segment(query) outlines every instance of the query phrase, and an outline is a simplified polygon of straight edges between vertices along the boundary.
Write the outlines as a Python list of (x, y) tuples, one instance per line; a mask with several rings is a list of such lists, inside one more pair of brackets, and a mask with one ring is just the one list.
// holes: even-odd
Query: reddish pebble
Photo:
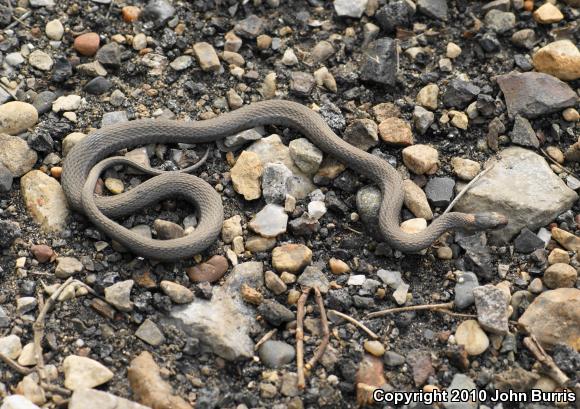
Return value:
[(533, 11), (534, 5), (534, 1), (528, 0), (527, 0), (524, 3), (524, 9), (527, 11)]
[(62, 173), (62, 167), (56, 166), (52, 168), (51, 167), (50, 173), (51, 171), (51, 176), (55, 178), (59, 179)]
[(187, 269), (187, 274), (192, 282), (202, 282), (207, 281), (211, 283), (217, 281), (224, 275), (228, 268), (228, 264), (227, 260), (224, 256), (216, 255), (205, 262)]
[(87, 33), (79, 36), (74, 40), (74, 47), (76, 51), (85, 56), (93, 56), (97, 51), (99, 47), (100, 43), (100, 36), (96, 33)]
[(46, 245), (42, 244), (38, 245), (34, 245), (31, 247), (31, 251), (33, 255), (39, 262), (44, 263), (50, 260), (54, 254), (52, 248)]
[(124, 6), (122, 10), (122, 17), (125, 22), (132, 22), (136, 21), (139, 17), (141, 11), (138, 7), (134, 6)]

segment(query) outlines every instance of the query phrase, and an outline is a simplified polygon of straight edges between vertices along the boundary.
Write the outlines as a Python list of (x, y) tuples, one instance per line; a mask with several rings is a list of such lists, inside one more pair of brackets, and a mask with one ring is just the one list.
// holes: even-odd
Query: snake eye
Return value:
[(494, 212), (490, 212), (488, 213), (479, 213), (474, 215), (475, 220), (475, 224), (479, 229), (483, 229), (487, 230), (492, 229), (497, 229), (505, 226), (508, 222), (508, 218), (501, 214)]

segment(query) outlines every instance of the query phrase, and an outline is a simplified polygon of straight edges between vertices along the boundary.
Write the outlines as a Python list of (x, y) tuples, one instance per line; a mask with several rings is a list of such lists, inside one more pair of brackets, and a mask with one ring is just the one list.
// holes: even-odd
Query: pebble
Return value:
[(69, 95), (67, 96), (62, 96), (57, 98), (53, 103), (52, 108), (53, 112), (70, 111), (76, 111), (80, 106), (82, 98), (78, 95)]
[(125, 22), (132, 22), (137, 21), (140, 15), (141, 11), (139, 7), (128, 5), (130, 6), (124, 6), (121, 11), (122, 13), (122, 17)]
[(153, 21), (158, 26), (160, 26), (175, 15), (176, 10), (168, 1), (164, 0), (150, 0), (147, 4), (143, 9), (141, 13), (142, 18), (147, 21)]
[(234, 30), (235, 33), (243, 38), (255, 39), (264, 32), (266, 23), (265, 20), (256, 15), (252, 14), (240, 21), (235, 25)]
[(439, 247), (437, 250), (437, 257), (442, 260), (451, 260), (453, 257), (453, 251), (450, 247), (446, 246), (442, 246), (444, 247)]
[(36, 365), (37, 361), (35, 356), (35, 352), (34, 343), (30, 342), (23, 347), (20, 355), (18, 358), (18, 363), (23, 366), (32, 366)]
[(266, 271), (264, 276), (265, 282), (266, 287), (276, 295), (280, 295), (287, 291), (287, 286), (281, 279), (277, 274), (272, 271)]
[(299, 272), (312, 261), (312, 251), (306, 246), (302, 244), (296, 244), (290, 243), (274, 248), (272, 252), (272, 265), (277, 272), (284, 272), (295, 273)]
[(87, 82), (84, 86), (83, 90), (90, 94), (95, 95), (101, 95), (109, 91), (113, 87), (113, 83), (107, 79), (100, 76), (98, 76)]
[(243, 151), (238, 158), (231, 170), (231, 176), (234, 189), (239, 193), (243, 195), (246, 200), (254, 200), (260, 198), (261, 194), (261, 187), (260, 179), (264, 169), (262, 163), (258, 154), (250, 151)]
[(374, 356), (379, 357), (383, 356), (385, 353), (385, 348), (383, 344), (379, 341), (373, 340), (366, 340), (363, 344), (364, 349), (369, 353)]
[(0, 105), (0, 133), (5, 133), (11, 135), (16, 135), (23, 132), (32, 127), (38, 122), (38, 113), (33, 105), (24, 102), (16, 101), (12, 101), (4, 104)]
[(94, 56), (99, 48), (100, 44), (100, 38), (98, 34), (92, 32), (83, 34), (75, 38), (73, 46), (76, 51), (80, 54), (84, 56)]
[(55, 271), (56, 277), (63, 279), (69, 278), (71, 276), (82, 271), (84, 267), (82, 263), (77, 259), (73, 257), (58, 257), (56, 260), (57, 265)]
[(454, 107), (455, 108), (464, 109), (481, 93), (481, 89), (470, 81), (466, 81), (456, 78), (449, 82), (447, 89), (443, 95), (442, 100), (445, 106), (450, 108)]
[(435, 84), (428, 84), (419, 91), (416, 98), (416, 102), (423, 107), (432, 110), (436, 110), (438, 106), (439, 87)]
[(514, 144), (536, 148), (540, 147), (539, 146), (539, 141), (533, 128), (528, 120), (520, 116), (521, 115), (516, 115), (513, 128), (510, 134), (511, 139)]
[(411, 180), (407, 179), (403, 181), (404, 197), (404, 205), (418, 218), (422, 218), (428, 220), (433, 220), (433, 214), (429, 205), (425, 192)]
[(409, 26), (415, 13), (415, 7), (411, 5), (405, 0), (398, 0), (389, 3), (380, 8), (375, 14), (375, 17), (378, 23), (383, 30), (388, 33), (394, 32), (399, 27), (404, 27)]
[(64, 385), (65, 387), (73, 391), (82, 389), (91, 388), (104, 384), (110, 381), (114, 376), (113, 372), (97, 361), (86, 357), (71, 355), (63, 359)]
[(524, 227), (514, 241), (514, 246), (515, 250), (521, 253), (528, 254), (532, 252), (537, 249), (544, 249), (545, 245), (544, 241), (530, 230)]
[(364, 54), (363, 60), (363, 64), (360, 70), (360, 77), (363, 81), (367, 81), (392, 87), (396, 85), (399, 68), (398, 61), (399, 57), (396, 40), (385, 37), (378, 39), (371, 43)]
[(67, 225), (67, 218), (69, 213), (67, 201), (61, 185), (53, 178), (38, 170), (33, 170), (22, 176), (20, 181), (21, 193), (25, 203), (28, 212), (36, 222), (41, 225), (42, 229), (47, 232), (59, 232), (65, 229)]
[(324, 40), (317, 43), (314, 47), (311, 54), (313, 60), (315, 64), (323, 62), (329, 59), (336, 51), (330, 42)]
[(451, 59), (454, 59), (458, 57), (462, 53), (462, 49), (456, 44), (452, 42), (447, 43), (446, 52), (446, 56)]
[[(1, 409), (41, 409), (37, 405), (32, 402), (26, 397), (19, 394), (15, 394), (7, 396), (3, 399)], [(39, 0), (32, 0), (37, 1)]]
[(481, 167), (479, 163), (469, 159), (454, 157), (451, 161), (452, 166), (454, 174), (460, 179), (465, 181), (469, 181), (479, 174)]
[(451, 119), (451, 124), (455, 127), (459, 129), (466, 130), (468, 127), (468, 117), (464, 112), (452, 110), (448, 112), (448, 114)]
[(367, 119), (357, 119), (348, 126), (344, 132), (343, 137), (344, 140), (354, 146), (365, 151), (377, 145), (379, 141), (378, 138), (378, 126), (373, 120)]
[(74, 132), (70, 134), (69, 134), (63, 139), (62, 144), (62, 150), (63, 156), (66, 156), (75, 145), (86, 138), (87, 136), (86, 134), (78, 132)]
[(307, 287), (312, 288), (319, 287), (320, 292), (324, 294), (328, 292), (330, 285), (328, 280), (324, 274), (319, 268), (312, 266), (307, 266), (302, 273), (296, 282), (303, 288)]
[(131, 312), (133, 309), (133, 304), (130, 299), (130, 293), (132, 288), (134, 284), (134, 280), (125, 280), (112, 285), (104, 289), (106, 301), (112, 305), (120, 311), (125, 312)]
[(418, 144), (404, 148), (402, 151), (403, 162), (407, 168), (416, 174), (420, 175), (425, 174), (432, 174), (436, 172), (438, 168), (438, 154), (437, 150), (427, 145)]
[(335, 258), (330, 258), (329, 262), (329, 267), (332, 273), (336, 275), (347, 274), (350, 270), (350, 268), (347, 263), (339, 259)]
[(249, 223), (248, 226), (255, 232), (264, 237), (268, 237), (272, 238), (286, 232), (288, 221), (288, 215), (282, 206), (275, 204), (267, 204), (263, 209), (259, 211)]
[(412, 219), (408, 219), (401, 223), (400, 228), (405, 232), (409, 234), (415, 234), (421, 232), (427, 228), (427, 221), (422, 218), (414, 218)]
[(193, 65), (193, 61), (192, 57), (187, 55), (183, 55), (176, 58), (169, 64), (172, 69), (176, 71), (181, 71), (186, 69), (192, 66)]
[(0, 193), (10, 192), (13, 182), (13, 175), (10, 170), (5, 167), (0, 160)]
[(556, 263), (549, 266), (545, 271), (543, 277), (543, 281), (546, 286), (551, 289), (561, 288), (565, 288), (574, 287), (578, 277), (577, 269), (568, 264), (562, 263)]
[(378, 218), (382, 195), (380, 190), (376, 187), (371, 185), (363, 187), (357, 192), (356, 199), (356, 204), (357, 210), (360, 215), (360, 217), (370, 231), (370, 233), (378, 237), (380, 236)]
[(568, 108), (563, 111), (563, 119), (569, 122), (578, 122), (580, 119), (580, 114), (576, 109), (572, 108)]
[(489, 339), (476, 320), (466, 320), (459, 325), (455, 333), (455, 338), (458, 345), (463, 345), (469, 356), (476, 356), (481, 354), (487, 350), (489, 346)]
[(533, 16), (535, 21), (541, 24), (549, 24), (556, 23), (562, 20), (564, 16), (558, 7), (549, 2), (545, 2), (544, 4), (534, 11)]
[(524, 73), (513, 73), (501, 75), (497, 77), (498, 83), (504, 95), (509, 115), (513, 117), (518, 114), (529, 119), (560, 111), (565, 108), (570, 107), (574, 105), (577, 97), (574, 91), (565, 83), (550, 75), (536, 72), (526, 72)]
[(548, 263), (551, 265), (558, 263), (570, 264), (570, 257), (567, 251), (563, 250), (559, 248), (554, 248), (550, 253), (548, 256)]
[(133, 38), (132, 45), (133, 49), (138, 51), (141, 50), (145, 49), (147, 46), (147, 36), (143, 33), (137, 33)]
[(54, 62), (51, 56), (43, 51), (39, 50), (35, 50), (29, 55), (28, 60), (30, 65), (42, 71), (47, 71), (51, 70), (52, 66), (53, 66)]
[(508, 331), (508, 301), (503, 291), (489, 283), (488, 285), (478, 287), (473, 290), (479, 323), (483, 329), (494, 334), (505, 335)]
[(318, 220), (324, 216), (326, 214), (327, 210), (326, 206), (324, 202), (319, 200), (314, 200), (308, 204), (308, 213), (313, 219)]
[(226, 257), (219, 255), (215, 255), (205, 262), (187, 269), (187, 274), (192, 282), (214, 282), (220, 279), (226, 272), (228, 268), (228, 263)]
[(97, 51), (96, 56), (97, 61), (105, 67), (109, 67), (113, 69), (118, 69), (121, 64), (121, 47), (115, 42), (111, 42), (104, 45)]
[(416, 2), (418, 11), (423, 14), (427, 16), (438, 20), (447, 21), (448, 17), (448, 6), (446, 0), (419, 0)]
[(266, 203), (283, 204), (285, 201), (288, 194), (288, 185), (293, 179), (293, 174), (284, 164), (278, 163), (269, 163), (264, 168), (262, 176), (262, 193)]
[(165, 337), (163, 333), (155, 323), (149, 319), (146, 319), (139, 327), (135, 332), (135, 336), (150, 345), (155, 346), (159, 346), (165, 342)]
[(558, 288), (560, 289), (550, 290), (542, 293), (533, 301), (518, 320), (519, 326), (529, 333), (533, 334), (544, 348), (552, 349), (556, 344), (565, 344), (577, 350), (580, 337), (580, 327), (578, 323), (580, 299), (580, 290), (575, 288)]
[(309, 96), (315, 84), (315, 80), (313, 76), (309, 73), (305, 72), (292, 72), (291, 74), (290, 89), (293, 93), (299, 96)]
[(37, 159), (37, 153), (29, 147), (25, 140), (19, 137), (4, 134), (0, 134), (0, 164), (7, 170), (10, 175), (10, 182), (12, 181), (12, 177), (19, 177), (30, 171), (36, 163)]
[(13, 67), (17, 67), (21, 65), (26, 61), (20, 52), (13, 52), (8, 54), (7, 54), (4, 61), (9, 65)]
[(580, 52), (574, 43), (569, 40), (560, 40), (551, 43), (539, 49), (533, 56), (533, 63), (534, 67), (537, 71), (549, 74), (566, 81), (571, 81), (580, 78)]
[(23, 315), (34, 310), (37, 306), (38, 302), (35, 297), (21, 297), (16, 300), (16, 311), (18, 315)]
[[(128, 118), (127, 113), (126, 111), (111, 111), (113, 112), (108, 112), (103, 114), (101, 121), (101, 127), (112, 125), (117, 123), (128, 122)], [(137, 151), (139, 150), (134, 150)], [(148, 161), (147, 164), (148, 166)]]
[(295, 351), (294, 347), (284, 342), (280, 341), (268, 340), (261, 345), (258, 351), (259, 358), (267, 368), (279, 368), (293, 361), (295, 357)]
[(0, 338), (0, 353), (11, 359), (16, 360), (20, 355), (22, 350), (22, 346), (20, 338), (16, 335), (13, 334)]
[(367, 7), (368, 0), (334, 0), (334, 8), (336, 12), (339, 17), (344, 17), (361, 18), (363, 14)]
[(222, 226), (221, 236), (224, 243), (229, 244), (233, 241), (235, 237), (244, 235), (241, 224), (241, 216), (236, 215), (232, 217), (225, 220)]
[(124, 190), (124, 185), (122, 180), (115, 178), (110, 178), (110, 177), (105, 179), (105, 186), (109, 191), (110, 192), (115, 195), (122, 193)]
[(493, 9), (486, 13), (484, 21), (486, 26), (490, 29), (497, 33), (504, 33), (514, 28), (516, 23), (516, 19), (514, 14), (510, 12)]
[(93, 389), (78, 389), (72, 395), (68, 403), (68, 409), (87, 409), (88, 404), (94, 408), (111, 408), (138, 409), (146, 409), (147, 407), (142, 405), (114, 395), (113, 394)]
[(52, 40), (59, 41), (62, 39), (64, 32), (64, 28), (62, 24), (58, 19), (55, 19), (48, 22), (45, 27), (45, 31), (48, 38)]
[(457, 282), (455, 286), (455, 297), (454, 302), (458, 309), (464, 309), (474, 304), (475, 298), (473, 291), (475, 288), (479, 287), (478, 277), (472, 272), (462, 272), (459, 276), (458, 274)]
[(0, 220), (0, 227), (3, 233), (0, 237), (0, 248), (9, 248), (16, 238), (21, 237), (22, 233), (20, 226), (17, 222), (10, 221), (6, 220)]
[(156, 219), (153, 224), (153, 227), (157, 234), (157, 238), (160, 240), (168, 240), (177, 239), (185, 236), (185, 232), (183, 228), (179, 225), (175, 223), (168, 221), (160, 219)]
[(379, 124), (378, 128), (381, 139), (385, 142), (396, 145), (408, 146), (413, 144), (414, 140), (412, 130), (408, 123), (400, 118), (392, 117), (384, 120)]
[(161, 290), (171, 299), (171, 301), (177, 304), (185, 304), (193, 301), (194, 296), (192, 291), (186, 287), (177, 283), (171, 281), (163, 280), (160, 285)]
[(306, 138), (293, 139), (289, 144), (289, 150), (291, 158), (299, 169), (308, 174), (313, 174), (317, 172), (322, 162), (323, 156), (322, 151), (319, 149)]
[(527, 49), (531, 49), (535, 46), (538, 41), (534, 30), (530, 29), (523, 29), (517, 31), (512, 35), (511, 40), (513, 44), (519, 47)]
[[(473, 380), (466, 375), (458, 373), (453, 376), (451, 383), (447, 389), (449, 393), (454, 395), (458, 393), (469, 393), (470, 395), (477, 392), (477, 387)], [(471, 400), (466, 400), (460, 403), (458, 402), (451, 402), (449, 401), (442, 404), (445, 409), (478, 409), (478, 402)]]
[(417, 130), (421, 135), (425, 134), (430, 127), (434, 121), (434, 113), (427, 110), (420, 106), (415, 106), (413, 113), (413, 121), (414, 125)]
[(257, 310), (260, 315), (271, 325), (277, 327), (287, 322), (293, 321), (295, 318), (295, 314), (290, 310), (275, 300), (268, 299), (260, 304)]

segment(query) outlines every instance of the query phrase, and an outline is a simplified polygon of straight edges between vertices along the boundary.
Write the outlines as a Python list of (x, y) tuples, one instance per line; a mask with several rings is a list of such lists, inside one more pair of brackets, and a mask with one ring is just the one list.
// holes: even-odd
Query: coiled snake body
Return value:
[[(319, 115), (308, 108), (295, 102), (273, 100), (252, 104), (212, 119), (195, 122), (143, 119), (108, 126), (96, 131), (74, 146), (65, 159), (61, 180), (65, 193), (72, 208), (85, 214), (96, 226), (137, 255), (158, 260), (172, 260), (190, 257), (201, 252), (215, 242), (221, 230), (223, 219), (223, 209), (220, 195), (208, 184), (195, 176), (179, 171), (161, 171), (139, 168), (143, 171), (156, 175), (133, 189), (115, 196), (94, 196), (94, 188), (101, 172), (111, 165), (130, 162), (122, 157), (104, 159), (121, 149), (154, 143), (205, 143), (215, 141), (244, 130), (265, 125), (279, 125), (296, 129), (326, 153), (333, 156), (355, 171), (365, 175), (383, 191), (379, 219), (380, 228), (385, 240), (393, 247), (405, 252), (415, 252), (427, 247), (446, 231), (458, 228), (488, 229), (506, 225), (506, 218), (496, 213), (472, 214), (452, 212), (441, 216), (432, 222), (426, 230), (413, 234), (402, 231), (399, 225), (400, 212), (404, 198), (402, 179), (397, 171), (384, 160), (357, 148), (344, 141), (333, 132)], [(164, 198), (179, 196), (195, 204), (198, 210), (199, 222), (193, 234), (178, 239), (166, 240), (148, 239), (114, 222), (110, 218), (123, 217)]]

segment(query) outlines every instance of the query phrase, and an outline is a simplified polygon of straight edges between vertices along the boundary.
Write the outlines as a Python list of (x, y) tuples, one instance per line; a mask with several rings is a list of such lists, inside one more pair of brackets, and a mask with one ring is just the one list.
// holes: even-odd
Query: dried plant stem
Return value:
[(306, 370), (310, 371), (315, 366), (318, 361), (323, 355), (328, 345), (330, 336), (329, 326), (326, 312), (323, 301), (322, 296), (318, 287), (314, 287), (316, 301), (319, 308), (321, 318), (321, 322), (323, 331), (323, 337), (322, 341), (312, 357), (306, 365)]
[(10, 367), (13, 370), (17, 372), (22, 375), (27, 375), (33, 372), (33, 369), (27, 368), (20, 365), (15, 361), (2, 353), (0, 353), (0, 360)]
[(264, 335), (255, 345), (254, 349), (257, 350), (258, 350), (261, 345), (272, 338), (277, 332), (278, 331), (277, 329), (273, 329)]
[(296, 352), (297, 366), (298, 388), (303, 389), (305, 386), (304, 359), (304, 328), (305, 304), (311, 289), (307, 287), (303, 289), (302, 293), (297, 303), (297, 317), (296, 340)]
[(559, 386), (567, 386), (570, 381), (567, 375), (563, 373), (553, 360), (545, 351), (534, 336), (532, 335), (523, 339), (523, 343), (530, 351), (540, 363), (544, 366), (546, 370), (548, 375), (557, 382)]
[(471, 180), (452, 201), (442, 214), (443, 215), (444, 215), (450, 211), (451, 211), (454, 206), (459, 200), (479, 179), (490, 171), (495, 165), (495, 163), (491, 165), (486, 169), (482, 171)]
[(377, 339), (380, 337), (379, 336), (359, 321), (350, 316), (335, 310), (329, 310), (329, 314), (333, 314), (349, 322), (358, 327), (368, 334), (372, 339)]
[(410, 311), (429, 310), (450, 310), (454, 306), (453, 302), (447, 302), (449, 303), (436, 304), (418, 305), (402, 307), (389, 309), (375, 312), (371, 313), (366, 316), (367, 319), (381, 317), (389, 314), (396, 313), (406, 312)]

